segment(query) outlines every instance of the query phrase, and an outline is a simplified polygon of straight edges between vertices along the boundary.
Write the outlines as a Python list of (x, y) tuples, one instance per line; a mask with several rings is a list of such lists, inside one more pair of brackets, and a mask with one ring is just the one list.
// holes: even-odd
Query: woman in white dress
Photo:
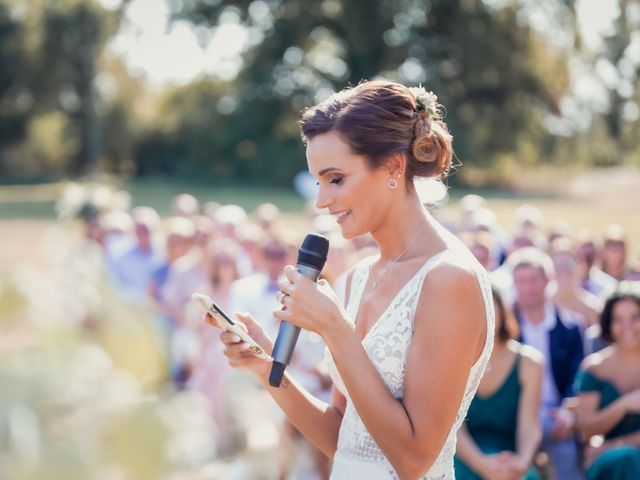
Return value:
[[(454, 479), (453, 463), (456, 435), (485, 368), (492, 347), (493, 331), (493, 303), (487, 275), (466, 248), (426, 212), (412, 183), (416, 177), (441, 177), (447, 173), (452, 160), (452, 142), (434, 94), (421, 89), (409, 89), (394, 82), (365, 82), (337, 94), (303, 113), (301, 123), (309, 169), (319, 182), (317, 205), (335, 215), (345, 239), (371, 233), (381, 252), (360, 262), (348, 275), (345, 307), (324, 280), (315, 284), (287, 266), (278, 297), (285, 307), (273, 315), (321, 335), (328, 346), (331, 374), (335, 384), (330, 405), (310, 396), (287, 372), (279, 389), (268, 386), (270, 362), (253, 357), (237, 336), (224, 332), (221, 336), (230, 364), (253, 372), (299, 430), (333, 461), (332, 479)], [(237, 315), (252, 336), (271, 352), (272, 342), (257, 323), (246, 315)]]

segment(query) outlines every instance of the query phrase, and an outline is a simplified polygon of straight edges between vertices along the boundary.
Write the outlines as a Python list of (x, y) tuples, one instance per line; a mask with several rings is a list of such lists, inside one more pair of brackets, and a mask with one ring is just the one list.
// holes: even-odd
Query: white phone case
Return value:
[(219, 327), (225, 330), (233, 333), (239, 336), (244, 342), (248, 344), (250, 353), (259, 358), (267, 359), (271, 359), (271, 358), (258, 343), (254, 340), (218, 306), (215, 303), (211, 298), (206, 295), (198, 293), (192, 293), (192, 300), (199, 302), (216, 321)]

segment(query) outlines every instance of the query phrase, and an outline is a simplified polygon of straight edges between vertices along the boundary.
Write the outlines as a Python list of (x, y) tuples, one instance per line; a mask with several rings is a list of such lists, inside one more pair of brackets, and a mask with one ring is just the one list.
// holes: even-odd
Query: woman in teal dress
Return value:
[(622, 282), (616, 291), (608, 299), (601, 315), (600, 323), (604, 339), (613, 343), (603, 350), (586, 357), (576, 380), (575, 390), (578, 394), (577, 427), (587, 445), (585, 449), (585, 466), (588, 480), (640, 480), (640, 282)]
[(530, 347), (524, 346), (514, 340), (519, 335), (516, 321), (505, 307), (499, 294), (493, 290), (496, 315), (496, 326), (494, 347), (487, 369), (469, 409), (466, 421), (459, 431), (455, 461), (456, 480), (472, 480), (489, 478), (498, 480), (538, 479), (537, 471), (531, 465), (541, 439), (541, 429), (538, 418), (543, 370), (541, 354)]

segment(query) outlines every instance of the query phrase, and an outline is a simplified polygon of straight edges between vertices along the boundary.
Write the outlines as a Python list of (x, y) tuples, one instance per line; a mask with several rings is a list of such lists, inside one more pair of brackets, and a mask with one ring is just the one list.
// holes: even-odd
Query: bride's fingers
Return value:
[(245, 342), (240, 342), (238, 343), (234, 343), (226, 344), (223, 351), (224, 355), (228, 357), (232, 357), (240, 355), (246, 353), (250, 353), (248, 349), (249, 345)]
[(228, 363), (231, 367), (238, 368), (244, 368), (251, 367), (257, 364), (258, 361), (256, 357), (246, 352), (244, 352), (237, 355), (228, 356)]
[(258, 324), (249, 313), (245, 312), (233, 312), (240, 326), (246, 331), (253, 328)]
[(282, 294), (290, 295), (293, 293), (294, 289), (294, 285), (285, 279), (283, 279), (278, 282), (278, 286)]
[(231, 332), (226, 331), (222, 331), (220, 335), (220, 339), (225, 345), (234, 344), (240, 343), (242, 341), (240, 337), (237, 335)]
[(207, 324), (214, 327), (219, 328), (219, 327), (216, 320), (210, 315), (207, 313), (205, 313), (203, 317), (203, 321)]

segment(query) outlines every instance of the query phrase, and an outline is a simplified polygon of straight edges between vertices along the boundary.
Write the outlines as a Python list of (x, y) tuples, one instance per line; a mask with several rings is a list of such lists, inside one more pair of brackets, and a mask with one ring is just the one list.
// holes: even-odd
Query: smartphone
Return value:
[(206, 295), (198, 293), (193, 293), (191, 299), (200, 303), (207, 311), (210, 316), (214, 318), (218, 326), (223, 329), (239, 336), (244, 342), (248, 344), (250, 353), (259, 358), (267, 359), (271, 359), (271, 358), (258, 343), (249, 336), (247, 332), (228, 316), (211, 298)]

